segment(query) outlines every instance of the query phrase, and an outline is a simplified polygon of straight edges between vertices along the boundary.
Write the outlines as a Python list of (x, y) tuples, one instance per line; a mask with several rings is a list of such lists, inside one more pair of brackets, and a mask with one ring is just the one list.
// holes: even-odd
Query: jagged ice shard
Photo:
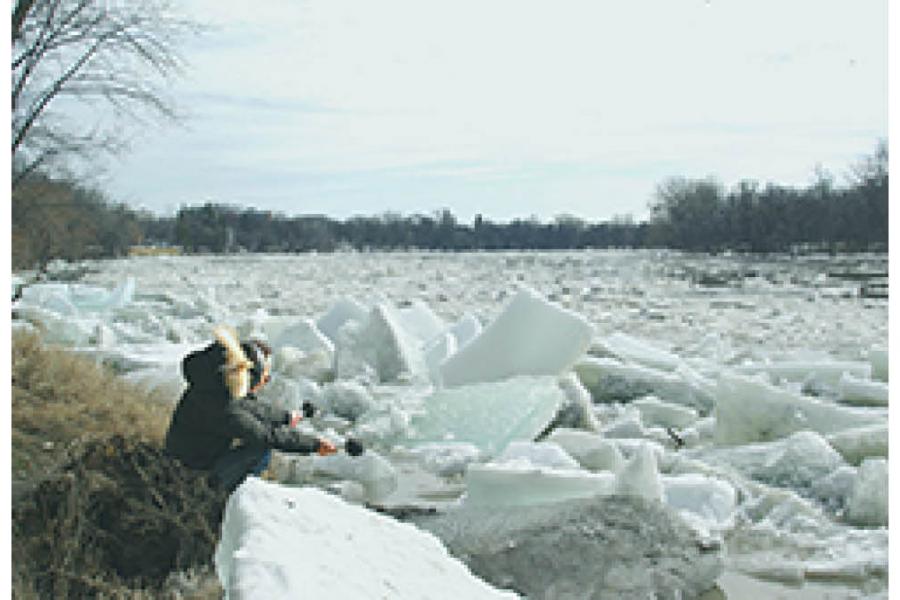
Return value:
[(444, 386), (456, 386), (471, 383), (496, 381), (520, 375), (558, 375), (573, 365), (589, 346), (593, 330), (591, 324), (582, 316), (545, 300), (532, 290), (522, 288), (496, 319), (486, 326), (478, 335), (440, 365), (439, 374)]

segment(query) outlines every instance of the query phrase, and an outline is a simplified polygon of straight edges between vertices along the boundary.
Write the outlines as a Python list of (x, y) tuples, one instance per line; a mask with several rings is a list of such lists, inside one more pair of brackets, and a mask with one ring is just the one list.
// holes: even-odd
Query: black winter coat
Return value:
[(182, 361), (182, 373), (188, 384), (173, 414), (165, 442), (166, 452), (187, 466), (198, 469), (210, 469), (216, 460), (232, 449), (235, 440), (244, 445), (305, 454), (316, 452), (319, 448), (319, 440), (289, 427), (290, 413), (262, 404), (250, 395), (240, 399), (232, 399), (224, 381), (221, 368), (225, 363), (225, 348), (216, 342), (203, 349), (188, 354)]

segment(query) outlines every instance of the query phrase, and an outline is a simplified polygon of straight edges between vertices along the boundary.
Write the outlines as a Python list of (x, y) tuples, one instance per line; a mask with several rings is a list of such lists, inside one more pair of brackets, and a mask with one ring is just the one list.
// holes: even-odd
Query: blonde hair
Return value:
[(236, 332), (228, 326), (221, 325), (214, 328), (214, 335), (217, 341), (224, 346), (226, 353), (225, 363), (222, 367), (224, 381), (233, 399), (243, 398), (248, 392), (250, 385), (250, 370), (253, 366), (253, 362), (248, 359), (239, 342)]

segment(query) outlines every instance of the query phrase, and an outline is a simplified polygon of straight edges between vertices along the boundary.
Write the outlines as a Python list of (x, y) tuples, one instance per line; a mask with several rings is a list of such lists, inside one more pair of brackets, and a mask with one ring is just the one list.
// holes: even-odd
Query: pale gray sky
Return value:
[(797, 185), (808, 185), (817, 163), (839, 177), (888, 134), (887, 0), (654, 0), (611, 2), (596, 0), (269, 0), (257, 3), (226, 0), (188, 0), (189, 15), (216, 28), (185, 49), (191, 68), (175, 92), (187, 117), (184, 126), (144, 131), (132, 154), (109, 165), (108, 187), (116, 199), (162, 212), (208, 201), (250, 206), (291, 214), (322, 213), (337, 217), (393, 211), (410, 214), (449, 208), (464, 222), (477, 213), (502, 221), (534, 214), (545, 221), (562, 212), (597, 221), (628, 213), (643, 219), (656, 185), (668, 176), (717, 177), (728, 186), (743, 178)]

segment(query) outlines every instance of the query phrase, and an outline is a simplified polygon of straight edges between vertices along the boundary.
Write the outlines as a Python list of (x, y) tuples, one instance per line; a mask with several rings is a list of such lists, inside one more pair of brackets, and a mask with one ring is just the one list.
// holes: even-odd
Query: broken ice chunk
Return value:
[(888, 429), (888, 423), (885, 422), (865, 427), (849, 429), (832, 434), (827, 437), (829, 444), (842, 455), (847, 462), (854, 465), (858, 465), (867, 457), (887, 457), (889, 436)]
[(509, 444), (504, 450), (493, 462), (498, 463), (516, 463), (547, 468), (577, 470), (581, 469), (579, 463), (560, 446), (552, 442), (538, 442), (516, 441)]
[(657, 464), (656, 454), (651, 446), (642, 444), (616, 475), (616, 494), (639, 496), (649, 500), (663, 500), (663, 489)]
[(482, 465), (474, 464), (469, 466), (465, 474), (466, 492), (463, 503), (467, 506), (524, 506), (557, 502), (570, 499), (612, 494), (615, 490), (615, 476), (611, 473), (591, 473), (579, 470), (566, 470), (546, 468), (538, 468), (527, 464), (515, 463), (500, 464), (491, 463)]
[(615, 359), (588, 356), (579, 360), (575, 366), (575, 371), (584, 385), (591, 393), (594, 401), (601, 402), (628, 401), (651, 393), (665, 401), (694, 407), (706, 411), (712, 406), (711, 383), (707, 385), (704, 379), (698, 374), (688, 371), (684, 364), (677, 372), (664, 371), (640, 365), (623, 363)]
[(880, 458), (870, 458), (863, 461), (859, 468), (853, 494), (850, 499), (848, 507), (848, 521), (856, 525), (873, 526), (886, 526), (888, 522), (888, 461)]
[(675, 371), (682, 363), (681, 358), (672, 353), (657, 347), (649, 341), (625, 334), (617, 332), (600, 340), (599, 345), (605, 353), (618, 358), (626, 362), (631, 362), (657, 369), (668, 371)]
[(420, 300), (413, 300), (408, 306), (404, 306), (396, 310), (396, 315), (401, 326), (410, 334), (424, 344), (429, 342), (446, 329), (446, 324), (440, 317), (435, 314), (427, 304)]
[(552, 420), (564, 398), (556, 377), (526, 377), (522, 376), (498, 382), (482, 383), (436, 390), (424, 400), (423, 412), (411, 418), (412, 442), (452, 441), (472, 443), (487, 455), (492, 456), (502, 451), (511, 442), (517, 440), (533, 440)]
[(477, 336), (482, 330), (482, 326), (480, 321), (470, 313), (466, 313), (454, 324), (450, 328), (449, 333), (455, 337), (457, 347), (462, 347)]
[(889, 399), (889, 391), (888, 384), (884, 382), (861, 379), (853, 376), (848, 373), (844, 373), (841, 377), (838, 385), (838, 389), (841, 403), (863, 406), (887, 406)]
[(548, 442), (556, 443), (575, 459), (584, 468), (594, 472), (603, 471), (617, 472), (625, 462), (617, 445), (613, 442), (604, 438), (598, 434), (580, 430), (560, 428), (554, 430), (547, 439)]
[(716, 443), (723, 445), (733, 445), (777, 439), (804, 429), (826, 434), (850, 428), (876, 424), (884, 419), (884, 415), (872, 411), (831, 404), (787, 391), (748, 377), (725, 373), (718, 381), (716, 404)]
[(481, 333), (444, 362), (439, 369), (443, 385), (450, 386), (501, 380), (519, 375), (558, 375), (570, 367), (588, 349), (593, 327), (581, 316), (547, 301), (531, 290), (523, 288), (497, 317)]
[(889, 378), (889, 371), (888, 350), (884, 348), (872, 348), (869, 352), (868, 357), (871, 365), (872, 373), (872, 378), (880, 381), (887, 382)]
[(337, 342), (337, 335), (340, 328), (347, 322), (353, 320), (361, 323), (365, 322), (368, 316), (368, 310), (361, 304), (357, 301), (351, 298), (342, 298), (334, 303), (325, 314), (320, 317), (316, 323), (317, 328), (327, 337), (333, 342)]
[(723, 480), (696, 473), (662, 477), (665, 503), (675, 509), (690, 516), (689, 521), (707, 531), (726, 528), (731, 524), (736, 507), (737, 495), (733, 486)]
[(868, 379), (871, 374), (871, 366), (868, 362), (854, 361), (841, 361), (829, 359), (825, 360), (799, 360), (737, 366), (737, 372), (746, 375), (750, 375), (758, 373), (766, 373), (772, 382), (786, 381), (816, 386), (826, 386), (830, 388), (836, 388), (843, 374), (848, 373), (859, 378)]
[(653, 426), (670, 427), (678, 429), (689, 427), (698, 420), (698, 414), (696, 410), (688, 407), (665, 402), (653, 396), (648, 396), (634, 401), (630, 404), (640, 411), (642, 423), (646, 426)]
[(365, 499), (369, 502), (376, 502), (386, 497), (398, 488), (398, 475), (396, 470), (389, 461), (373, 450), (367, 450), (362, 456), (354, 457), (344, 454), (337, 454), (329, 456), (312, 456), (315, 473), (321, 473), (340, 479), (354, 481), (362, 484), (365, 491)]
[(336, 415), (354, 421), (375, 407), (375, 402), (372, 396), (364, 386), (354, 381), (336, 381), (324, 386), (323, 400), (327, 409)]

